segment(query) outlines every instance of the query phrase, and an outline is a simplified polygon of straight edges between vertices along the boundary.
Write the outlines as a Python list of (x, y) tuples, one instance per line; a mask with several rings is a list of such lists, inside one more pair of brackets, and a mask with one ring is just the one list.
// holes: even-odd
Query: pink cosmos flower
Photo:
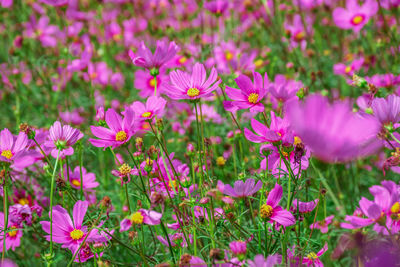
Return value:
[(244, 182), (241, 180), (236, 181), (233, 188), (232, 187), (232, 186), (228, 184), (224, 185), (223, 193), (230, 196), (238, 198), (241, 198), (253, 195), (261, 189), (263, 183), (260, 179), (255, 185), (255, 180), (250, 178), (251, 179), (248, 179)]
[(219, 16), (220, 15), (224, 15), (228, 11), (229, 5), (229, 1), (225, 0), (212, 0), (214, 1), (209, 1), (204, 3), (204, 8), (210, 11), (210, 12)]
[(170, 74), (171, 85), (166, 88), (166, 93), (170, 98), (175, 99), (188, 99), (193, 100), (198, 99), (202, 97), (206, 97), (211, 96), (214, 90), (216, 90), (221, 82), (217, 75), (217, 71), (213, 67), (208, 79), (207, 78), (205, 67), (201, 63), (196, 63), (193, 68), (192, 74), (190, 75), (180, 70), (172, 71)]
[(317, 205), (319, 201), (319, 199), (315, 199), (314, 201), (306, 202), (302, 202), (297, 199), (294, 199), (293, 201), (293, 205), (290, 210), (295, 213), (297, 213), (297, 209), (300, 213), (308, 213), (312, 211)]
[(135, 132), (135, 127), (134, 112), (131, 108), (127, 108), (125, 111), (123, 120), (121, 117), (114, 109), (108, 109), (105, 115), (105, 120), (109, 128), (98, 126), (91, 126), (91, 130), (94, 136), (95, 136), (101, 139), (89, 139), (92, 145), (98, 147), (104, 147), (104, 149), (111, 146), (113, 148), (120, 146), (128, 142)]
[(152, 96), (147, 99), (145, 106), (142, 102), (138, 101), (135, 101), (131, 106), (132, 110), (134, 110), (135, 114), (135, 119), (142, 120), (150, 120), (156, 116), (159, 118), (164, 114), (164, 109), (167, 102), (166, 100), (160, 97), (154, 96)]
[(284, 226), (289, 226), (295, 224), (296, 221), (293, 215), (289, 211), (285, 210), (280, 206), (278, 205), (282, 197), (283, 189), (279, 184), (276, 184), (274, 188), (269, 192), (267, 199), (266, 204), (263, 204), (260, 208), (260, 214), (261, 218), (269, 220), (269, 222), (273, 221), (278, 223)]
[(0, 5), (4, 8), (10, 8), (13, 4), (13, 0), (0, 0)]
[(28, 137), (24, 132), (20, 132), (17, 137), (13, 136), (11, 132), (6, 128), (0, 132), (0, 161), (7, 162), (15, 162), (19, 160), (23, 157), (26, 152), (28, 143)]
[(261, 102), (267, 93), (267, 88), (269, 84), (267, 73), (265, 73), (264, 78), (264, 82), (261, 75), (257, 72), (253, 72), (254, 83), (245, 75), (241, 75), (235, 79), (236, 83), (240, 89), (240, 90), (226, 86), (226, 94), (234, 101), (224, 101), (223, 104), (225, 109), (229, 111), (234, 112), (239, 109), (245, 109), (249, 108), (251, 112), (264, 112), (264, 106)]
[[(73, 221), (71, 218), (67, 210), (58, 205), (53, 208), (53, 224), (52, 228), (53, 234), (53, 242), (62, 244), (62, 248), (67, 248), (73, 251), (78, 248), (85, 238), (88, 233), (87, 226), (83, 226), (83, 220), (88, 208), (88, 201), (80, 201), (80, 200), (75, 203), (73, 210)], [(90, 233), (85, 242), (89, 242), (94, 239), (103, 238), (97, 229), (93, 229)], [(50, 221), (41, 221), (40, 223), (44, 231), (49, 235), (45, 236), (48, 241), (50, 241)], [(49, 214), (50, 217), (50, 211)]]
[(348, 77), (348, 76), (352, 76), (356, 72), (360, 70), (363, 65), (364, 61), (364, 58), (360, 58), (352, 61), (353, 62), (349, 65), (342, 63), (335, 64), (333, 68), (334, 72), (334, 74), (338, 75), (342, 75)]
[(41, 0), (39, 1), (48, 5), (55, 6), (61, 6), (66, 5), (68, 4), (68, 0)]
[[(86, 169), (82, 166), (82, 181), (81, 179), (80, 166), (76, 166), (73, 172), (72, 173), (70, 168), (69, 171), (69, 181), (72, 187), (76, 189), (80, 189), (81, 185), (84, 190), (88, 189), (92, 189), (98, 186), (99, 184), (100, 183), (96, 182), (96, 177), (94, 173), (88, 173)], [(64, 177), (68, 177), (66, 171), (66, 165), (64, 168)]]
[(282, 258), (282, 256), (278, 254), (271, 255), (269, 256), (265, 259), (263, 255), (259, 254), (254, 257), (254, 260), (248, 260), (247, 262), (249, 267), (271, 267), (281, 264)]
[(274, 83), (272, 83), (269, 89), (270, 94), (276, 99), (281, 102), (285, 102), (293, 98), (297, 98), (296, 94), (298, 90), (302, 88), (303, 87), (303, 83), (301, 81), (297, 81), (286, 79), (284, 75), (276, 75), (275, 80), (274, 78)]
[(79, 125), (83, 123), (85, 119), (85, 118), (80, 115), (81, 110), (79, 109), (75, 109), (71, 111), (59, 112), (60, 118), (66, 123), (71, 123), (75, 125)]
[(269, 128), (255, 119), (251, 118), (251, 125), (256, 134), (255, 134), (248, 129), (244, 127), (244, 133), (246, 138), (250, 141), (255, 143), (274, 142), (280, 141), (282, 139), (282, 135), (278, 132)]
[(328, 250), (328, 246), (326, 242), (324, 246), (320, 251), (316, 252), (318, 253), (312, 252), (310, 252), (307, 256), (303, 258), (302, 264), (306, 264), (308, 266), (318, 267), (322, 267), (324, 266), (322, 262), (319, 258), (320, 257)]
[(161, 221), (162, 214), (155, 211), (142, 209), (139, 209), (138, 211), (130, 215), (129, 218), (123, 219), (120, 224), (120, 232), (129, 230), (132, 226), (133, 225), (139, 225), (143, 224), (152, 225), (156, 225), (160, 224), (160, 219)]
[(135, 53), (129, 50), (129, 55), (134, 65), (145, 68), (150, 70), (153, 68), (159, 69), (174, 57), (179, 48), (173, 41), (168, 44), (164, 41), (157, 41), (156, 49), (153, 55), (150, 49), (145, 46), (144, 41), (140, 44), (137, 52)]
[(295, 48), (299, 46), (300, 44), (301, 50), (305, 50), (307, 43), (307, 39), (306, 41), (307, 34), (311, 34), (313, 28), (309, 25), (312, 25), (312, 21), (311, 17), (307, 16), (305, 19), (308, 26), (306, 30), (304, 26), (300, 15), (296, 14), (298, 15), (295, 15), (291, 24), (289, 22), (285, 22), (284, 27), (285, 25), (285, 29), (290, 35), (290, 40), (289, 38), (290, 46), (291, 48)]
[(322, 160), (329, 162), (344, 162), (352, 160), (356, 158), (372, 154), (382, 145), (376, 137), (380, 129), (378, 122), (371, 116), (363, 116), (353, 113), (350, 106), (347, 102), (336, 102), (330, 105), (327, 98), (319, 95), (312, 95), (307, 97), (304, 103), (293, 101), (287, 105), (287, 112), (291, 127), (315, 156)]
[(74, 153), (74, 149), (72, 147), (75, 143), (83, 137), (83, 134), (77, 129), (72, 128), (71, 126), (67, 125), (62, 126), (60, 122), (56, 121), (49, 129), (49, 135), (47, 141), (45, 142), (45, 146), (52, 149), (51, 154), (56, 159), (58, 155), (58, 151), (60, 151), (59, 156), (61, 158), (72, 155)]
[(327, 217), (323, 220), (318, 222), (313, 223), (310, 225), (310, 229), (320, 229), (321, 233), (327, 233), (328, 231), (328, 226), (331, 224), (334, 217), (334, 215), (332, 215)]
[(336, 8), (333, 12), (333, 19), (335, 23), (339, 28), (346, 29), (353, 29), (353, 31), (357, 33), (368, 23), (369, 19), (377, 13), (378, 9), (378, 3), (374, 0), (366, 0), (362, 6), (359, 5), (357, 0), (346, 0), (346, 9), (340, 7)]
[(247, 250), (247, 243), (239, 240), (240, 241), (232, 241), (229, 245), (229, 247), (234, 255), (245, 255)]
[[(20, 247), (20, 243), (23, 232), (18, 228), (21, 228), (21, 226), (11, 222), (11, 219), (9, 215), (8, 221), (6, 237), (6, 251), (7, 251), (11, 248), (14, 252), (15, 248)], [(0, 227), (2, 230), (5, 229), (4, 224), (4, 213), (0, 211)], [(3, 252), (3, 247), (4, 234), (3, 230), (0, 236), (0, 252)]]
[(57, 44), (57, 38), (59, 34), (59, 29), (57, 26), (53, 25), (49, 25), (50, 20), (47, 16), (43, 16), (38, 20), (40, 21), (36, 21), (36, 19), (33, 15), (28, 23), (27, 21), (25, 32), (24, 30), (24, 36), (31, 38), (38, 39), (41, 43), (43, 47), (55, 47)]
[(373, 109), (374, 115), (382, 125), (386, 125), (392, 123), (398, 123), (400, 120), (400, 97), (392, 94), (388, 96), (386, 97), (388, 98), (375, 98), (372, 102), (371, 108)]

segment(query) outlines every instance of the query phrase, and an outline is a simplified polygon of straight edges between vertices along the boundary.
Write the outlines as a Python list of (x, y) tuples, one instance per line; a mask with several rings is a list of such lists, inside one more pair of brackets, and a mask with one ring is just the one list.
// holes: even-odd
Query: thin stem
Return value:
[(53, 172), (51, 180), (51, 184), (50, 203), (50, 254), (52, 257), (53, 253), (53, 212), (53, 202), (54, 188), (54, 184), (55, 178), (54, 180), (56, 173), (59, 159), (60, 151), (59, 149), (58, 152), (54, 169), (53, 168)]
[(8, 224), (8, 201), (7, 174), (8, 176), (7, 170), (4, 175), (3, 195), (3, 203), (4, 219), (4, 226), (3, 233), (4, 231), (3, 241), (2, 260), (2, 264), (4, 261), (6, 249), (6, 236)]

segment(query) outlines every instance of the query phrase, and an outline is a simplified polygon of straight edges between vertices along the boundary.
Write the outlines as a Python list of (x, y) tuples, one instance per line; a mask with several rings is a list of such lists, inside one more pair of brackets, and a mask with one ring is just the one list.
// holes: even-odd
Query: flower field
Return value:
[(0, 267), (31, 266), (187, 266), (216, 267), (329, 266), (388, 267), (400, 265), (400, 0), (4, 0), (0, 0), (0, 176)]

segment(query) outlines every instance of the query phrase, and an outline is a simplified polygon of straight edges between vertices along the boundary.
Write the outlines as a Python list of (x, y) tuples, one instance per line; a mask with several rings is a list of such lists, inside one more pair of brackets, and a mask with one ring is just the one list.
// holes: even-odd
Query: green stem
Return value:
[(7, 174), (8, 176), (7, 170), (4, 175), (3, 197), (3, 201), (4, 217), (4, 225), (3, 234), (4, 232), (3, 241), (2, 260), (2, 264), (4, 261), (6, 249), (6, 236), (8, 224), (8, 201)]
[(52, 257), (53, 253), (53, 232), (52, 234), (53, 226), (53, 204), (54, 186), (55, 177), (56, 173), (58, 164), (60, 152), (60, 150), (58, 150), (58, 154), (56, 160), (55, 166), (53, 170), (52, 178), (51, 179), (51, 184), (50, 203), (50, 254)]

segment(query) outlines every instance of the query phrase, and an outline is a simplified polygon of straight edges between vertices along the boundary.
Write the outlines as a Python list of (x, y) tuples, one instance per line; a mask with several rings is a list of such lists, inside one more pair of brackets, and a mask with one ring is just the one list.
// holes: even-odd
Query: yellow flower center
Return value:
[(256, 59), (258, 60), (254, 61), (254, 64), (256, 68), (258, 68), (262, 66), (264, 62), (263, 61), (262, 59)]
[(149, 83), (150, 87), (154, 88), (156, 84), (156, 80), (154, 78), (150, 80), (149, 79)]
[(28, 199), (24, 198), (22, 198), (18, 200), (18, 203), (24, 206), (24, 205), (28, 205), (29, 203)]
[(298, 33), (294, 36), (295, 41), (299, 42), (303, 40), (305, 36), (305, 33), (302, 31)]
[(169, 188), (175, 188), (176, 191), (178, 188), (177, 182), (174, 180), (170, 181), (169, 182)]
[(221, 167), (225, 165), (226, 161), (227, 160), (223, 157), (221, 156), (217, 158), (216, 161), (217, 165)]
[(352, 22), (354, 25), (358, 25), (364, 21), (364, 17), (360, 15), (356, 15), (358, 16), (353, 17)]
[(302, 142), (303, 141), (299, 138), (301, 137), (295, 136), (294, 139), (294, 144), (295, 146), (301, 144)]
[(390, 210), (392, 214), (393, 213), (399, 213), (400, 211), (400, 204), (399, 202), (395, 202), (397, 203), (394, 203)]
[(258, 101), (259, 95), (256, 93), (251, 93), (248, 97), (248, 101), (251, 103), (256, 104)]
[(351, 66), (347, 66), (345, 69), (345, 73), (349, 73), (352, 69), (352, 67)]
[(119, 171), (122, 176), (126, 176), (126, 175), (130, 174), (131, 170), (131, 167), (127, 164), (125, 163), (119, 167)]
[(98, 76), (99, 75), (95, 72), (94, 72), (90, 74), (90, 77), (92, 80), (97, 78)]
[(130, 216), (130, 220), (132, 224), (142, 224), (143, 222), (144, 217), (143, 216), (140, 212), (137, 212), (135, 213)]
[(70, 234), (70, 237), (74, 240), (78, 240), (82, 238), (84, 234), (82, 230), (78, 229), (74, 229)]
[(228, 62), (229, 61), (233, 59), (233, 55), (230, 51), (226, 51), (225, 54), (225, 58)]
[(113, 34), (112, 38), (113, 38), (114, 41), (120, 41), (122, 37), (121, 34)]
[(79, 187), (81, 186), (81, 182), (77, 179), (73, 179), (71, 182), (74, 186)]
[(152, 112), (144, 112), (142, 115), (142, 117), (147, 118), (151, 116), (152, 114)]
[(268, 218), (272, 215), (273, 211), (273, 210), (272, 206), (265, 204), (263, 204), (260, 209), (260, 214), (261, 218)]
[(317, 254), (313, 252), (310, 252), (307, 256), (308, 259), (314, 260), (318, 258)]
[(116, 135), (115, 137), (116, 141), (121, 141), (121, 142), (126, 140), (127, 139), (127, 135), (125, 131), (119, 131)]
[(5, 150), (1, 152), (1, 156), (2, 156), (8, 159), (11, 159), (13, 155), (11, 151), (9, 150)]
[(186, 63), (187, 59), (186, 57), (182, 57), (178, 60), (180, 64), (182, 64)]
[[(13, 230), (8, 232), (7, 233), (9, 237), (13, 237), (17, 235), (18, 231), (17, 230)], [(17, 227), (13, 226), (12, 226), (8, 229), (12, 230), (10, 229), (17, 229)]]
[(190, 97), (195, 97), (199, 95), (200, 93), (200, 91), (196, 88), (189, 88), (187, 92), (187, 95)]

